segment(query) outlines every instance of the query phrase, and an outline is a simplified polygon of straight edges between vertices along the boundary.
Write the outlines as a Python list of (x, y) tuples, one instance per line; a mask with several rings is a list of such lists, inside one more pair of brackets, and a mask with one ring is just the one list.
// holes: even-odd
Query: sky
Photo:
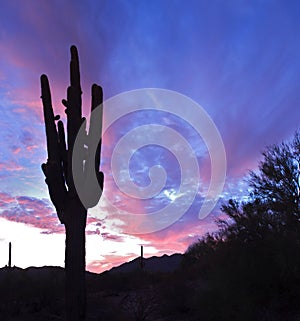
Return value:
[[(44, 72), (49, 77), (55, 111), (65, 122), (64, 109), (60, 100), (65, 98), (69, 79), (68, 70), (71, 45), (75, 44), (79, 51), (83, 96), (83, 114), (89, 116), (90, 88), (93, 83), (102, 85), (104, 93), (104, 120), (106, 128), (103, 140), (101, 168), (105, 175), (105, 185), (103, 197), (97, 206), (89, 211), (87, 224), (86, 262), (88, 271), (100, 272), (137, 257), (143, 244), (145, 256), (183, 253), (189, 245), (208, 232), (216, 229), (215, 219), (224, 215), (219, 210), (221, 202), (233, 197), (242, 200), (247, 194), (247, 185), (244, 180), (250, 170), (256, 170), (263, 150), (268, 145), (290, 139), (299, 127), (300, 73), (300, 4), (296, 1), (241, 0), (187, 1), (168, 0), (138, 1), (114, 1), (29, 0), (25, 2), (13, 0), (1, 3), (0, 20), (0, 154), (0, 267), (8, 263), (8, 242), (12, 242), (12, 264), (21, 267), (51, 265), (64, 266), (64, 226), (60, 224), (50, 200), (41, 167), (47, 157), (39, 78)], [(205, 218), (199, 219), (198, 215), (208, 190), (213, 169), (211, 148), (215, 149), (192, 124), (197, 122), (200, 110), (205, 110), (222, 140), (226, 157), (226, 172), (224, 188), (214, 209)], [(108, 121), (113, 109), (108, 108), (116, 95), (142, 88), (147, 97), (148, 88), (157, 88), (182, 95), (186, 103), (181, 106), (175, 98), (168, 112), (159, 108), (155, 101), (148, 108), (126, 113), (112, 124)], [(128, 220), (121, 211), (144, 217), (167, 207), (162, 217), (152, 219), (153, 229), (148, 233), (135, 234), (139, 227), (138, 220)], [(146, 199), (126, 195), (117, 183), (128, 187), (132, 183), (140, 191), (152, 184), (156, 189), (164, 177), (164, 184), (154, 196)], [(200, 175), (189, 168), (182, 173), (182, 154), (195, 159)], [(174, 138), (180, 135), (191, 148), (186, 150)], [(120, 153), (115, 152), (125, 136), (133, 145), (124, 144)], [(194, 113), (189, 110), (191, 100), (200, 108)], [(182, 192), (180, 188), (182, 183), (191, 184), (191, 188)], [(151, 177), (151, 168), (158, 169), (157, 174)], [(175, 214), (176, 220), (164, 225)], [(194, 196), (190, 198), (192, 188), (196, 188)], [(187, 118), (177, 116), (184, 111)], [(190, 180), (183, 179), (187, 173)], [(114, 154), (116, 163), (111, 163)]]

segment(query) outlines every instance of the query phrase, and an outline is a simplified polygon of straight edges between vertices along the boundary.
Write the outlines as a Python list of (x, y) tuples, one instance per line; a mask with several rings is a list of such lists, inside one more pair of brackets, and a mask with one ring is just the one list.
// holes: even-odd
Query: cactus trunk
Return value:
[(65, 225), (66, 236), (65, 257), (65, 263), (66, 291), (65, 295), (66, 305), (66, 321), (85, 321), (86, 301), (85, 269), (85, 234), (86, 218), (87, 212), (82, 209), (76, 201), (69, 207), (71, 219)]

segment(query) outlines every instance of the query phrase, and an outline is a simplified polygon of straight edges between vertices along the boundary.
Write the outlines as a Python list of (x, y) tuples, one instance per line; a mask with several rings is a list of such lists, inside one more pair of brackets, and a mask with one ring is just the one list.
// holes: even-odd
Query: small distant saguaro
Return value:
[(9, 244), (9, 254), (8, 267), (11, 268), (11, 252), (12, 246), (10, 241)]
[(143, 250), (143, 246), (141, 246), (141, 250), (140, 263), (141, 270), (143, 270), (145, 263), (144, 264)]

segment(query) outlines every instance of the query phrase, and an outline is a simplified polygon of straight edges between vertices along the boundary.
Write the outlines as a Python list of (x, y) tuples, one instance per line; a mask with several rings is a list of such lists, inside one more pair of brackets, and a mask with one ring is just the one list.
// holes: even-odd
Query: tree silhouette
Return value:
[(75, 169), (80, 171), (80, 175), (84, 178), (85, 189), (89, 189), (89, 177), (88, 173), (95, 169), (101, 192), (94, 196), (95, 191), (90, 191), (92, 195), (90, 204), (84, 206), (79, 197), (74, 184), (72, 168), (72, 155), (76, 137), (81, 126), (85, 124), (85, 120), (82, 116), (82, 106), (80, 77), (78, 53), (76, 47), (72, 45), (71, 50), (70, 75), (70, 85), (67, 90), (67, 99), (62, 101), (63, 105), (66, 107), (67, 121), (67, 142), (65, 138), (64, 126), (62, 121), (58, 121), (56, 126), (55, 121), (61, 117), (54, 115), (51, 99), (51, 94), (48, 79), (46, 75), (41, 75), (41, 89), (46, 131), (48, 156), (47, 163), (42, 164), (42, 169), (46, 177), (50, 198), (56, 209), (58, 217), (61, 223), (65, 225), (66, 236), (65, 251), (66, 295), (66, 321), (85, 321), (86, 303), (85, 274), (85, 232), (87, 213), (87, 207), (94, 207), (100, 199), (103, 186), (104, 174), (99, 172), (101, 143), (101, 139), (97, 149), (96, 156), (88, 154), (89, 143), (88, 138), (92, 130), (91, 126), (102, 126), (102, 109), (103, 95), (101, 87), (94, 84), (92, 87), (92, 101), (91, 106), (92, 112), (96, 107), (100, 106), (101, 110), (101, 118), (98, 124), (91, 122), (87, 139), (82, 148), (82, 156), (80, 168)]
[(274, 215), (279, 216), (284, 229), (290, 231), (299, 224), (300, 215), (299, 211), (300, 172), (300, 132), (296, 132), (293, 141), (289, 143), (284, 142), (279, 145), (272, 145), (263, 153), (264, 159), (260, 164), (258, 173), (251, 172), (250, 187), (253, 187), (253, 195), (255, 199), (259, 199), (268, 206), (269, 211)]
[(218, 221), (219, 231), (205, 236), (197, 242), (189, 247), (185, 254), (185, 266), (192, 266), (189, 271), (196, 271), (197, 275), (206, 286), (199, 291), (195, 300), (201, 320), (257, 320), (296, 320), (295, 315), (299, 315), (300, 285), (300, 211), (299, 207), (300, 173), (299, 169), (300, 161), (300, 135), (297, 131), (292, 141), (268, 147), (263, 153), (263, 158), (257, 171), (250, 172), (249, 184), (250, 190), (247, 200), (242, 202), (231, 199), (222, 206), (222, 210), (228, 217)]
[(300, 196), (300, 133), (296, 132), (292, 141), (270, 146), (263, 152), (263, 159), (260, 163), (258, 172), (250, 171), (249, 185), (251, 189), (249, 200), (240, 204), (231, 199), (228, 203), (223, 205), (222, 209), (231, 219), (231, 221), (220, 221), (221, 225), (225, 225), (225, 234), (233, 236), (237, 235), (241, 238), (246, 238), (246, 234), (250, 237), (263, 237), (267, 230), (276, 231), (296, 238), (300, 237), (299, 231), (300, 210), (300, 204), (299, 200)]

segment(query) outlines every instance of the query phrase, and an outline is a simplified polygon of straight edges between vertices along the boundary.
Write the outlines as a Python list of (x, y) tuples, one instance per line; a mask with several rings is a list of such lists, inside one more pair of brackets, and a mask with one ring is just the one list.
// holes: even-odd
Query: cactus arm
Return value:
[(52, 102), (50, 88), (48, 79), (46, 75), (41, 75), (41, 83), (42, 99), (44, 116), (46, 132), (47, 142), (48, 157), (48, 161), (53, 162), (60, 162), (60, 157), (58, 151), (58, 136), (55, 123), (55, 119), (52, 106)]
[(82, 101), (81, 97), (82, 93), (80, 81), (79, 59), (77, 49), (75, 46), (72, 46), (71, 49), (70, 75), (70, 85), (67, 91), (67, 119), (68, 125), (67, 123), (68, 139), (68, 147), (69, 151), (72, 151), (75, 140), (80, 127), (82, 123)]
[[(89, 129), (86, 141), (87, 149), (87, 156), (85, 160), (84, 173), (84, 177), (82, 181), (85, 186), (84, 189), (87, 193), (84, 197), (85, 203), (89, 208), (96, 206), (102, 194), (103, 187), (104, 175), (99, 169), (100, 165), (101, 142), (102, 122), (102, 111), (103, 95), (102, 88), (94, 84), (91, 91), (92, 95), (91, 110), (92, 110)], [(97, 187), (93, 188), (90, 186), (95, 186), (98, 185)]]
[[(70, 50), (71, 51), (70, 72), (70, 85), (67, 90), (67, 99), (62, 100), (63, 105), (66, 107), (67, 121), (67, 157), (65, 173), (69, 192), (71, 197), (76, 197), (77, 193), (74, 184), (72, 174), (72, 156), (74, 144), (78, 133), (81, 126), (84, 121), (82, 117), (82, 101), (81, 96), (82, 94), (80, 82), (80, 78), (79, 61), (77, 49), (75, 46), (72, 46)], [(84, 169), (78, 168), (81, 173), (78, 172), (78, 175), (83, 175), (83, 170)], [(84, 154), (84, 146), (82, 146), (82, 153), (82, 157)]]
[[(99, 108), (100, 109), (99, 118), (96, 124), (95, 124), (94, 119), (92, 116), (89, 132), (89, 136), (90, 136), (94, 126), (99, 126), (98, 130), (99, 130), (101, 136), (102, 131), (103, 115), (103, 91), (101, 87), (95, 84), (92, 87), (92, 102), (91, 109), (92, 113), (95, 109), (95, 108)], [(98, 183), (102, 191), (103, 190), (104, 176), (103, 172), (99, 171), (100, 164), (100, 160), (102, 141), (102, 137), (100, 137), (100, 141), (99, 141), (96, 152), (95, 159), (95, 167), (94, 167), (97, 177)], [(101, 196), (100, 194), (99, 199)]]
[(64, 177), (61, 168), (61, 158), (59, 150), (59, 138), (55, 123), (55, 119), (52, 106), (50, 89), (49, 82), (47, 76), (43, 75), (41, 77), (41, 83), (42, 99), (45, 123), (47, 142), (48, 158), (47, 163), (42, 164), (42, 169), (46, 178), (46, 184), (47, 182), (50, 197), (56, 209), (60, 222), (63, 223), (64, 221), (64, 214), (65, 204), (67, 193)]
[(68, 171), (68, 165), (67, 152), (65, 136), (64, 126), (62, 121), (59, 121), (57, 125), (58, 130), (59, 144), (60, 153), (63, 171), (65, 180), (67, 184)]

